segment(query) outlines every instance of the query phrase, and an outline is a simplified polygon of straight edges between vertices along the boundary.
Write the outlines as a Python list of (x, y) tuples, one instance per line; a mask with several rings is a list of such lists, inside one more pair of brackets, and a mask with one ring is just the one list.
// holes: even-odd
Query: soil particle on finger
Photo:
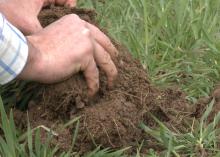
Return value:
[[(42, 85), (38, 99), (31, 103), (28, 109), (30, 124), (34, 127), (41, 125), (45, 125), (58, 133), (58, 138), (55, 143), (60, 145), (64, 149), (68, 149), (71, 145), (72, 140), (71, 136), (75, 128), (74, 126), (66, 128), (63, 125), (70, 120), (75, 118), (80, 117), (80, 124), (75, 150), (83, 152), (90, 150), (99, 145), (115, 148), (129, 146), (137, 146), (138, 142), (142, 141), (145, 135), (139, 126), (141, 121), (150, 126), (156, 126), (155, 122), (150, 115), (153, 114), (161, 121), (170, 125), (178, 127), (184, 118), (190, 115), (191, 110), (190, 105), (186, 102), (184, 94), (178, 90), (168, 89), (162, 91), (152, 86), (149, 81), (146, 73), (139, 61), (133, 58), (123, 46), (116, 44), (119, 54), (118, 58), (114, 60), (119, 74), (114, 86), (110, 90), (107, 86), (107, 80), (103, 71), (100, 71), (100, 90), (93, 98), (87, 97), (87, 88), (85, 80), (82, 74), (76, 74), (69, 79), (61, 83), (50, 85)], [(58, 19), (67, 14), (76, 13), (82, 18), (90, 22), (94, 21), (95, 13), (90, 10), (78, 10), (59, 7), (51, 7), (43, 10), (40, 14), (39, 18), (43, 26), (48, 25)], [(15, 118), (21, 128), (25, 128), (26, 120), (26, 113), (15, 110)]]

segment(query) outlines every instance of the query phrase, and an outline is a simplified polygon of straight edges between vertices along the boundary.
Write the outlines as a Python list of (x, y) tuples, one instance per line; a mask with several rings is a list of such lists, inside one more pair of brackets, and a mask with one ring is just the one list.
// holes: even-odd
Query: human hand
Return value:
[(45, 4), (44, 2), (45, 5), (51, 4), (55, 4), (62, 5), (69, 7), (75, 7), (77, 4), (77, 0), (45, 0)]
[(8, 1), (4, 1), (0, 2), (0, 12), (2, 12), (11, 23), (20, 30), (26, 35), (37, 32), (38, 31), (42, 29), (42, 27), (37, 17), (43, 5), (43, 1), (41, 0), (6, 0)]
[(0, 12), (2, 12), (10, 22), (26, 35), (29, 35), (37, 32), (41, 30), (43, 28), (42, 27), (37, 17), (43, 6), (55, 3), (55, 4), (64, 5), (70, 7), (75, 7), (77, 2), (77, 0), (6, 0), (8, 1), (4, 1), (0, 2)]
[(29, 58), (27, 63), (25, 67), (19, 77), (22, 79), (36, 81), (44, 83), (55, 83), (64, 80), (68, 78), (79, 71), (83, 71), (85, 77), (88, 85), (89, 91), (89, 95), (94, 95), (97, 91), (99, 87), (99, 72), (97, 66), (98, 66), (104, 70), (108, 78), (108, 85), (112, 86), (115, 79), (117, 75), (117, 70), (111, 58), (116, 57), (117, 55), (117, 50), (113, 45), (108, 37), (104, 34), (96, 27), (80, 19), (77, 15), (71, 14), (64, 17), (37, 33), (33, 35), (27, 37), (29, 44)]

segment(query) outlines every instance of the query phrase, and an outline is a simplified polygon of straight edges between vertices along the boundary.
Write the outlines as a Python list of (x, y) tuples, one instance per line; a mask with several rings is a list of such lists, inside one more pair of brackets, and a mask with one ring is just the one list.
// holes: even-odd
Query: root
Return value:
[(141, 97), (140, 97), (130, 94), (129, 93), (118, 90), (113, 90), (115, 91), (111, 91), (113, 92), (111, 93), (116, 92), (129, 96), (130, 96), (139, 100), (140, 101), (141, 101)]
[(102, 122), (101, 124), (103, 128), (103, 132), (104, 131), (107, 137), (109, 143), (114, 149), (116, 147), (112, 142), (108, 133), (104, 125), (103, 124)]
[(120, 133), (119, 128), (117, 124), (115, 119), (113, 119), (113, 121), (116, 127), (120, 140), (122, 143), (122, 138)]

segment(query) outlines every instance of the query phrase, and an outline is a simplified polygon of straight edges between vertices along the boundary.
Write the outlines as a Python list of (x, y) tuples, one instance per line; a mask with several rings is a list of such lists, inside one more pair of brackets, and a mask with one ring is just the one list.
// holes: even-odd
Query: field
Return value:
[[(142, 156), (151, 157), (192, 157), (200, 156), (205, 157), (220, 156), (219, 138), (220, 134), (219, 126), (220, 93), (218, 89), (214, 90), (220, 80), (220, 1), (215, 0), (112, 0), (80, 0), (77, 9), (65, 9), (61, 7), (52, 7), (41, 12), (39, 18), (44, 26), (69, 13), (76, 13), (82, 18), (96, 24), (112, 38), (120, 53), (119, 57), (115, 62), (119, 71), (119, 77), (113, 89), (107, 89), (105, 76), (101, 73), (101, 88), (97, 96), (91, 99), (86, 96), (87, 89), (83, 77), (79, 74), (74, 76), (66, 82), (50, 86), (27, 82), (14, 82), (9, 85), (1, 87), (1, 92), (3, 103), (0, 103), (1, 121), (0, 154), (7, 157), (50, 157), (54, 156), (65, 157), (75, 156), (98, 157)], [(28, 114), (24, 111), (28, 104)]]

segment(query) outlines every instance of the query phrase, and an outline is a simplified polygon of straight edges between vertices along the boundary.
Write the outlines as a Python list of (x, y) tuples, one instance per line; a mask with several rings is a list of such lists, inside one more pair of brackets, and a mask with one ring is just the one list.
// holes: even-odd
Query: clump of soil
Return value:
[(60, 18), (66, 15), (71, 14), (76, 14), (82, 18), (84, 20), (91, 23), (95, 23), (95, 20), (96, 14), (95, 10), (89, 9), (80, 9), (74, 8), (74, 9), (62, 7), (49, 6), (51, 7), (47, 8), (46, 8), (41, 11), (39, 15), (39, 19), (43, 27), (44, 27), (50, 24)]
[[(74, 127), (64, 128), (63, 124), (74, 118), (81, 116), (80, 121), (80, 125), (75, 148), (82, 152), (90, 150), (97, 145), (101, 145), (105, 147), (113, 147), (113, 148), (129, 146), (137, 146), (137, 142), (143, 139), (145, 135), (139, 125), (142, 121), (149, 126), (156, 126), (149, 113), (153, 114), (163, 122), (173, 126), (179, 127), (183, 119), (191, 114), (191, 110), (185, 99), (185, 95), (181, 91), (169, 89), (162, 91), (155, 88), (150, 85), (147, 75), (141, 64), (131, 56), (123, 46), (116, 44), (120, 54), (115, 63), (118, 69), (119, 75), (114, 87), (112, 89), (108, 89), (106, 81), (106, 77), (102, 71), (100, 74), (100, 89), (96, 96), (92, 98), (87, 97), (87, 87), (83, 75), (77, 74), (68, 80), (62, 83), (51, 85), (42, 85), (38, 99), (30, 102), (28, 110), (30, 122), (33, 127), (43, 125), (53, 130), (58, 133), (56, 141), (62, 148), (67, 149), (71, 146), (72, 136)], [(78, 13), (84, 19), (91, 22), (94, 21), (94, 17), (95, 13), (90, 10), (81, 10), (69, 9), (61, 7), (51, 7), (43, 10), (39, 17), (41, 23), (45, 26), (65, 15), (71, 13)], [(26, 113), (15, 110), (15, 118), (21, 128), (26, 127)]]

